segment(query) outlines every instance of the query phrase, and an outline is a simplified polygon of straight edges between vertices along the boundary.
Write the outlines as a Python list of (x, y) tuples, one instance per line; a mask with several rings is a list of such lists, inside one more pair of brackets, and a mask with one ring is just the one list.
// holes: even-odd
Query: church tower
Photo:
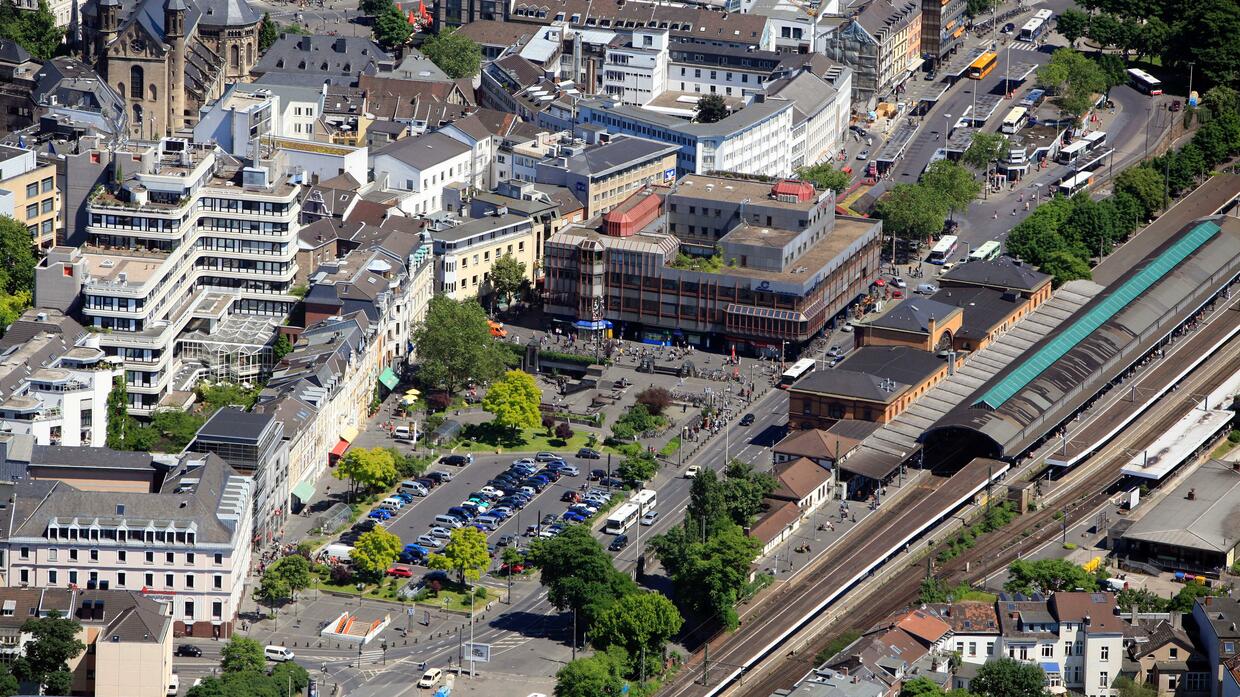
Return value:
[(185, 31), (185, 16), (187, 8), (183, 0), (166, 0), (164, 7), (165, 36), (172, 47), (168, 72), (169, 78), (167, 132), (172, 133), (183, 128), (185, 123), (186, 98), (185, 93), (186, 40)]
[(106, 79), (112, 77), (108, 74), (107, 57), (107, 48), (116, 37), (119, 27), (119, 21), (120, 5), (119, 0), (100, 0), (98, 4), (98, 14), (99, 32), (96, 38), (96, 45), (97, 71)]

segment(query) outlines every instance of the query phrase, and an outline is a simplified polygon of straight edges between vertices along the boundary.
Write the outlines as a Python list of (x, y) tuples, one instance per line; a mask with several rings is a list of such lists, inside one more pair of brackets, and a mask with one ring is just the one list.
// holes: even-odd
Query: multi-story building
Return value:
[(61, 206), (61, 199), (56, 180), (56, 166), (54, 160), (45, 160), (33, 150), (0, 145), (0, 215), (9, 215), (25, 225), (29, 230), (33, 244), (40, 249), (47, 249), (56, 244)]
[(29, 619), (49, 617), (54, 611), (81, 624), (76, 637), (87, 649), (67, 662), (72, 681), (72, 694), (100, 697), (165, 697), (172, 683), (173, 623), (167, 606), (134, 591), (57, 588), (0, 588), (0, 656), (8, 662), (24, 654), (26, 645), (34, 637), (21, 629)]
[(966, 0), (921, 0), (922, 13), (920, 47), (923, 58), (930, 63), (932, 69), (937, 68), (939, 64), (955, 51), (962, 47), (964, 42)]
[(558, 155), (538, 162), (536, 179), (538, 183), (562, 186), (572, 191), (585, 206), (587, 217), (601, 214), (620, 204), (638, 189), (655, 184), (668, 184), (675, 180), (677, 145), (636, 137), (619, 136), (594, 146), (587, 146), (579, 141), (559, 148)]
[[(175, 634), (204, 637), (230, 637), (249, 573), (251, 553), (251, 480), (239, 474), (217, 456), (188, 453), (155, 461), (151, 491), (135, 491), (127, 484), (110, 491), (107, 482), (96, 481), (89, 491), (60, 480), (23, 478), (0, 485), (13, 510), (12, 523), (4, 539), (3, 583), (8, 586), (138, 591), (169, 606)], [(54, 457), (70, 468), (109, 459), (112, 450), (81, 448), (36, 449), (29, 464)]]
[(194, 140), (198, 142), (215, 142), (228, 153), (241, 157), (247, 156), (255, 138), (266, 136), (312, 141), (316, 135), (323, 135), (316, 122), (323, 112), (324, 91), (309, 87), (272, 84), (257, 85), (245, 83), (234, 83), (217, 101), (202, 107), (198, 122), (194, 127)]
[(524, 265), (527, 276), (531, 281), (538, 262), (534, 255), (538, 245), (538, 238), (532, 220), (525, 216), (508, 213), (505, 209), (497, 209), (495, 213), (478, 219), (460, 220), (451, 218), (437, 221), (431, 230), (435, 256), (435, 292), (460, 300), (488, 295), (491, 291), (488, 281), (490, 271), (495, 262), (503, 256), (512, 256)]
[(796, 345), (817, 336), (827, 324), (865, 293), (879, 268), (880, 222), (835, 216), (833, 194), (796, 181), (765, 183), (745, 179), (690, 175), (681, 179), (674, 188), (641, 190), (602, 217), (563, 229), (546, 243), (546, 312), (574, 321), (610, 322), (626, 337), (779, 355), (782, 343)]
[(105, 445), (107, 433), (107, 401), (115, 377), (121, 375), (120, 358), (109, 358), (98, 348), (83, 346), (70, 348), (53, 361), (48, 367), (30, 368), (34, 363), (25, 363), (38, 348), (36, 344), (28, 344), (18, 348), (14, 355), (5, 355), (6, 362), (14, 357), (23, 362), (23, 372), (27, 375), (8, 397), (0, 403), (0, 432), (31, 435), (38, 445), (90, 446), (101, 447)]
[[(188, 330), (215, 327), (231, 317), (266, 317), (281, 321), (299, 299), (289, 294), (296, 272), (299, 185), (287, 181), (277, 159), (247, 160), (248, 166), (215, 147), (166, 138), (158, 143), (134, 143), (119, 148), (116, 164), (120, 187), (98, 190), (88, 203), (88, 241), (79, 248), (54, 247), (36, 268), (36, 304), (66, 311), (79, 306), (89, 325), (100, 331), (98, 345), (107, 355), (123, 358), (131, 414), (147, 415), (174, 390), (188, 388), (172, 380), (184, 362), (177, 349), (178, 338)], [(233, 336), (232, 341), (261, 347), (274, 341), (274, 333), (263, 336)]]
[(836, 367), (811, 372), (789, 387), (788, 424), (791, 429), (828, 428), (843, 419), (880, 423), (887, 423), (903, 412), (937, 383), (946, 378), (949, 364), (930, 352), (898, 344), (880, 346), (867, 346), (854, 351)]
[(835, 30), (824, 37), (822, 50), (827, 56), (852, 68), (854, 72), (852, 101), (861, 109), (871, 109), (880, 101), (888, 97), (921, 64), (921, 5), (913, 0), (872, 0), (855, 14), (842, 20)]
[[(813, 165), (832, 158), (844, 138), (851, 116), (852, 69), (834, 63), (821, 72), (804, 70), (766, 84), (768, 98), (790, 100), (796, 105), (790, 137), (790, 165), (794, 173), (800, 167)], [(829, 62), (824, 58), (818, 57), (822, 62)]]
[(1240, 600), (1230, 597), (1217, 597), (1205, 596), (1197, 600), (1193, 608), (1192, 615), (1197, 627), (1197, 637), (1207, 661), (1207, 674), (1208, 689), (1211, 697), (1220, 697), (1227, 678), (1228, 666), (1234, 666), (1240, 653)]
[(610, 47), (606, 50), (603, 65), (603, 93), (626, 105), (644, 106), (662, 94), (666, 88), (668, 63), (668, 30), (650, 29), (640, 29), (634, 31), (630, 42), (624, 45)]
[(283, 423), (262, 412), (248, 412), (236, 407), (225, 407), (215, 412), (199, 430), (187, 448), (187, 452), (212, 453), (220, 457), (236, 471), (252, 480), (253, 522), (254, 537), (261, 544), (270, 544), (280, 533), (288, 513), (288, 456), (283, 437)]
[(473, 171), (473, 153), (470, 146), (448, 135), (436, 132), (396, 141), (374, 152), (373, 157), (374, 180), (383, 188), (405, 194), (400, 201), (400, 209), (412, 215), (426, 215), (443, 210), (444, 188), (451, 184), (470, 184)]

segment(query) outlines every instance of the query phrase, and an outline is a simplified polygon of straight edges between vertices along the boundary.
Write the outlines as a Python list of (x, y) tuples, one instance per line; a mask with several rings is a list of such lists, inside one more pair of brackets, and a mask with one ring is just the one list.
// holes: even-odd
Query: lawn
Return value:
[(580, 429), (575, 429), (572, 437), (566, 440), (556, 438), (541, 427), (524, 429), (514, 434), (489, 423), (466, 425), (457, 443), (462, 448), (489, 449), (502, 450), (506, 452), (524, 452), (576, 450), (587, 445), (589, 433)]
[[(1237, 443), (1232, 441), (1230, 437), (1223, 442), (1212, 452), (1211, 457), (1218, 460), (1228, 453), (1237, 446)], [(1238, 431), (1232, 431), (1233, 435)]]
[(961, 597), (957, 598), (958, 601), (976, 601), (992, 603), (997, 599), (997, 595), (981, 591), (972, 590), (962, 594)]
[[(453, 611), (466, 612), (470, 610), (468, 602), (469, 593), (447, 589), (441, 589), (437, 596), (424, 596), (420, 595), (414, 600), (419, 604)], [(484, 609), (488, 601), (488, 598), (474, 599), (474, 612)]]
[(676, 453), (681, 448), (681, 440), (680, 436), (675, 436), (662, 448), (660, 449), (659, 454), (665, 456), (670, 456)]
[(325, 591), (346, 594), (370, 598), (397, 601), (401, 600), (396, 591), (409, 579), (400, 579), (386, 576), (381, 584), (365, 583), (360, 591), (354, 582), (343, 584), (336, 584), (327, 579), (316, 579), (310, 587)]

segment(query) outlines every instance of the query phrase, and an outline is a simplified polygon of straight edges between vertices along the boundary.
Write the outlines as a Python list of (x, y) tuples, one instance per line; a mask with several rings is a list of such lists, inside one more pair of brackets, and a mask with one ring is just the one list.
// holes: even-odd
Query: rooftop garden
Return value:
[(727, 268), (736, 266), (735, 260), (726, 261), (721, 249), (717, 247), (712, 255), (695, 255), (679, 252), (668, 264), (671, 268), (709, 273), (718, 273)]

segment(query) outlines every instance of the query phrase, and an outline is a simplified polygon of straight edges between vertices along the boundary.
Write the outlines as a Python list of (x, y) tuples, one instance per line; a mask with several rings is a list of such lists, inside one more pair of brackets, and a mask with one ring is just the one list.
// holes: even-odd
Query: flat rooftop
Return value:
[(143, 284), (152, 279), (161, 267), (167, 256), (158, 254), (140, 255), (126, 250), (108, 253), (83, 253), (82, 257), (91, 280), (107, 282), (118, 282), (123, 273), (127, 283), (138, 285)]
[(734, 203), (748, 198), (752, 204), (801, 211), (808, 211), (816, 204), (819, 197), (826, 192), (816, 189), (814, 198), (808, 201), (782, 201), (772, 197), (772, 191), (777, 181), (763, 182), (745, 179), (692, 174), (684, 176), (677, 185), (672, 197), (687, 197), (701, 200)]
[(719, 241), (756, 246), (763, 246), (775, 248), (783, 248), (801, 233), (791, 230), (776, 228), (755, 226), (743, 223), (734, 228)]
[(1223, 553), (1236, 546), (1238, 541), (1235, 522), (1240, 519), (1240, 471), (1227, 462), (1212, 460), (1203, 465), (1129, 527), (1123, 535), (1124, 539), (1144, 541), (1172, 546)]
[(877, 220), (837, 217), (832, 232), (814, 244), (803, 254), (787, 265), (785, 271), (774, 271), (741, 267), (729, 267), (720, 273), (761, 280), (802, 282), (807, 280), (869, 234), (875, 234), (879, 224)]

